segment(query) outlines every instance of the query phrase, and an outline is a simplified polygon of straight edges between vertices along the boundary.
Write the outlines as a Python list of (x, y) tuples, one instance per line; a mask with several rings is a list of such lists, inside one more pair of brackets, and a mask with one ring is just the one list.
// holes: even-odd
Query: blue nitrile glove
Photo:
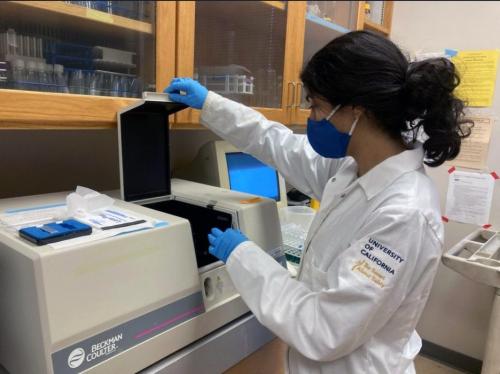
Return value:
[(230, 228), (223, 232), (217, 228), (213, 228), (208, 236), (210, 244), (209, 249), (209, 253), (226, 263), (228, 258), (234, 249), (241, 243), (250, 240), (238, 230), (232, 229)]
[[(177, 102), (182, 103), (196, 109), (202, 109), (204, 103), (206, 99), (208, 92), (207, 88), (202, 85), (198, 82), (190, 78), (174, 78), (171, 83), (163, 92), (168, 93), (171, 100)], [(182, 90), (185, 94), (180, 93)]]

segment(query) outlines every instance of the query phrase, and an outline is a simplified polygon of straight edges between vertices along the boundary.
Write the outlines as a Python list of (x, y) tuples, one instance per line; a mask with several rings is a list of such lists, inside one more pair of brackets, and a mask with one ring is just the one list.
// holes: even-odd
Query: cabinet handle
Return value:
[(296, 94), (294, 94), (294, 99), (296, 100), (295, 105), (296, 108), (300, 108), (301, 102), (301, 98), (303, 83), (301, 82), (297, 82), (296, 85)]
[[(290, 96), (290, 92), (291, 92), (292, 93), (292, 97), (291, 104), (287, 104), (286, 108), (292, 108), (292, 110), (295, 106), (295, 92), (296, 82), (290, 81), (287, 86), (288, 95)], [(290, 86), (291, 84), (292, 86), (292, 90), (290, 91)], [(287, 101), (290, 102), (290, 101), (291, 100)]]

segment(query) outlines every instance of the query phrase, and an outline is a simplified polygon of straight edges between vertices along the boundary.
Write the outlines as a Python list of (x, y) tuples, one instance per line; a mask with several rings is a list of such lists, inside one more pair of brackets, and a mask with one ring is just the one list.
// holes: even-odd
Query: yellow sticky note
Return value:
[(486, 50), (484, 51), (461, 51), (451, 59), (456, 66), (461, 80), (460, 85), (456, 88), (455, 93), (459, 98), (466, 101), (468, 106), (477, 107), (488, 107), (492, 105), (496, 79), (498, 60), (500, 50)]
[(238, 201), (241, 203), (239, 204), (252, 204), (257, 203), (263, 201), (263, 199), (259, 197), (256, 197), (252, 198)]

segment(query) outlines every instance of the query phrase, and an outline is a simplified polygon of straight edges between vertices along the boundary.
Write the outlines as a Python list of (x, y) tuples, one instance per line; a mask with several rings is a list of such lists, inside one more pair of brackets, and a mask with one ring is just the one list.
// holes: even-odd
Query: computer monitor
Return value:
[(243, 152), (225, 153), (227, 165), (230, 189), (242, 192), (245, 192), (273, 199), (277, 201), (280, 201), (279, 180), (278, 173), (271, 167), (266, 165), (252, 156)]
[(178, 177), (203, 183), (274, 199), (277, 203), (279, 207), (287, 206), (286, 189), (284, 180), (275, 169), (263, 163), (252, 156), (242, 152), (230, 144), (224, 141), (213, 141), (202, 146), (192, 163), (186, 168), (180, 171), (177, 175)]

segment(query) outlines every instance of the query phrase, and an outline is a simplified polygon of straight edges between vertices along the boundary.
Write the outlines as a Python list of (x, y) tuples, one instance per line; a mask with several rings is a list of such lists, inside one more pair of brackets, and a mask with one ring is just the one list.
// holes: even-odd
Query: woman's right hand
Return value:
[(206, 99), (208, 92), (207, 88), (202, 85), (197, 81), (190, 78), (174, 78), (171, 82), (169, 86), (165, 88), (163, 92), (168, 93), (171, 100), (177, 102), (182, 103), (196, 109), (202, 109), (204, 103)]

